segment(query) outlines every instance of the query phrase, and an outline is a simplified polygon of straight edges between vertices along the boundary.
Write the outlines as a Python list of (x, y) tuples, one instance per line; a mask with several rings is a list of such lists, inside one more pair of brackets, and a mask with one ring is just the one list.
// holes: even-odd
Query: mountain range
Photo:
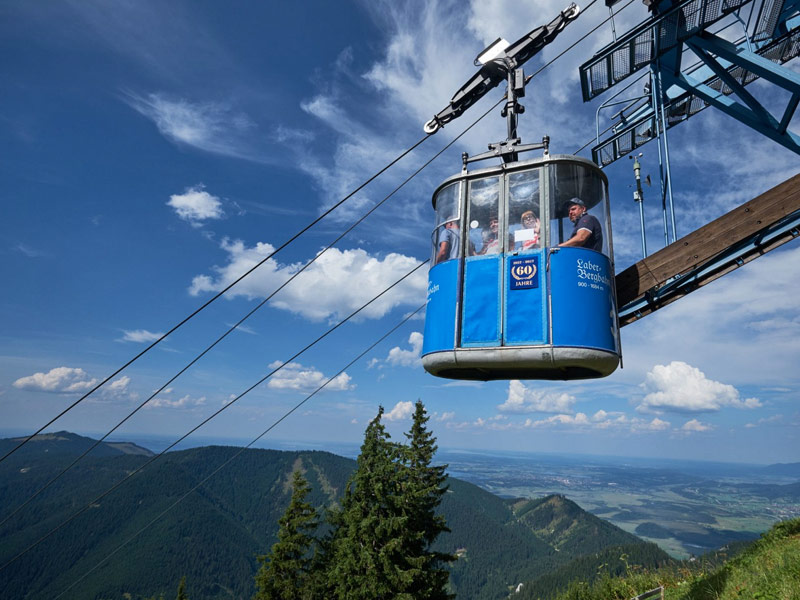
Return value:
[[(327, 452), (247, 449), (195, 491), (186, 493), (241, 449), (234, 447), (213, 446), (169, 452), (104, 497), (98, 497), (152, 457), (151, 451), (131, 443), (103, 443), (0, 527), (0, 565), (5, 565), (40, 539), (45, 539), (0, 571), (0, 598), (49, 599), (65, 592), (61, 598), (148, 598), (174, 595), (178, 582), (185, 575), (189, 598), (252, 598), (257, 555), (266, 553), (275, 541), (278, 520), (289, 502), (291, 472), (300, 469), (313, 487), (308, 500), (321, 510), (337, 503), (356, 462)], [(661, 549), (585, 511), (564, 496), (553, 495), (537, 499), (504, 499), (460, 479), (450, 478), (440, 508), (451, 531), (440, 536), (436, 548), (458, 555), (451, 568), (451, 587), (459, 599), (501, 599), (518, 590), (520, 597), (547, 597), (576, 578), (590, 580), (602, 565), (611, 572), (633, 564), (652, 568), (672, 561)], [(5, 518), (95, 442), (91, 439), (66, 432), (38, 436), (0, 464), (0, 520)], [(2, 455), (16, 446), (19, 440), (3, 439), (0, 443)], [(69, 517), (89, 505), (88, 509), (62, 526)]]

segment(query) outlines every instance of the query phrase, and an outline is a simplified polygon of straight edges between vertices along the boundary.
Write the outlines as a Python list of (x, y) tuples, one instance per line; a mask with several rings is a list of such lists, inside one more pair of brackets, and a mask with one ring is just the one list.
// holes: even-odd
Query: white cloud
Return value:
[(126, 376), (123, 376), (118, 379), (112, 382), (109, 386), (109, 390), (115, 393), (121, 393), (127, 390), (128, 386), (130, 382), (130, 377)]
[(81, 393), (89, 391), (100, 381), (95, 378), (90, 378), (84, 370), (79, 368), (57, 367), (46, 373), (39, 372), (32, 375), (20, 378), (13, 383), (14, 387), (25, 390), (55, 393)]
[(203, 406), (206, 402), (206, 398), (205, 396), (194, 398), (188, 394), (176, 400), (172, 400), (162, 396), (158, 396), (150, 401), (146, 406), (149, 408), (193, 408)]
[(656, 431), (663, 431), (669, 429), (671, 422), (662, 420), (656, 417), (648, 423), (642, 423), (635, 428), (640, 429)]
[(557, 393), (527, 388), (521, 381), (512, 379), (509, 383), (507, 400), (497, 408), (502, 412), (523, 414), (537, 412), (560, 413), (571, 413), (575, 398), (567, 393)]
[[(746, 385), (762, 388), (767, 381), (771, 387), (795, 389), (800, 381), (800, 372), (796, 367), (800, 362), (800, 314), (796, 300), (800, 292), (800, 249), (795, 242), (772, 252), (708, 285), (623, 330), (623, 344), (625, 356), (625, 377), (635, 375), (642, 380), (653, 364), (667, 364), (674, 360), (701, 366), (704, 371), (714, 373), (728, 383), (738, 387)], [(758, 353), (758, 369), (753, 368), (753, 352)]]
[[(318, 256), (315, 262), (270, 301), (272, 306), (292, 312), (313, 320), (338, 320), (350, 314), (420, 264), (418, 259), (394, 253), (379, 258), (362, 249), (342, 250), (332, 248)], [(228, 264), (222, 267), (212, 266), (213, 276), (199, 275), (194, 278), (190, 290), (191, 295), (219, 291), (275, 250), (270, 244), (260, 243), (247, 248), (241, 240), (231, 241), (225, 239), (220, 246), (228, 253)], [(227, 296), (231, 298), (241, 295), (251, 298), (262, 298), (272, 293), (301, 268), (300, 264), (282, 265), (270, 258), (254, 272), (231, 289)], [(397, 306), (415, 306), (424, 303), (427, 282), (425, 269), (419, 269), (403, 282), (359, 313), (360, 318), (380, 318)]]
[(420, 355), (422, 349), (423, 339), (423, 335), (419, 332), (412, 332), (409, 337), (408, 341), (411, 346), (411, 350), (404, 350), (399, 347), (395, 347), (390, 350), (386, 360), (387, 363), (397, 366), (418, 367), (422, 365)]
[(390, 412), (384, 414), (384, 418), (388, 421), (396, 421), (405, 420), (411, 417), (414, 412), (414, 403), (410, 401), (399, 401)]
[(650, 431), (667, 431), (670, 427), (671, 423), (656, 417), (649, 421), (639, 418), (629, 418), (624, 413), (616, 412), (608, 412), (601, 409), (591, 417), (592, 427), (596, 429), (611, 430), (629, 431), (633, 433), (638, 433)]
[(579, 412), (575, 415), (561, 414), (556, 415), (540, 420), (525, 419), (524, 427), (533, 428), (548, 427), (560, 425), (577, 426), (581, 427), (591, 425), (590, 421), (585, 413)]
[[(267, 386), (272, 389), (291, 390), (311, 392), (320, 387), (329, 377), (312, 367), (305, 367), (299, 363), (293, 362), (286, 364), (269, 379)], [(343, 372), (331, 380), (324, 389), (330, 391), (346, 391), (356, 387), (350, 383), (351, 377)], [(283, 363), (277, 361), (268, 365), (272, 370), (280, 367)]]
[(100, 389), (93, 399), (110, 400), (129, 400), (133, 401), (139, 398), (139, 393), (130, 389), (131, 378), (128, 376), (122, 376), (111, 382)]
[(439, 415), (434, 415), (434, 420), (442, 422), (451, 421), (455, 418), (455, 411), (447, 411)]
[(141, 343), (151, 343), (159, 339), (164, 335), (163, 332), (152, 332), (142, 329), (136, 330), (123, 330), (123, 337), (118, 341)]
[[(366, 78), (384, 96), (390, 98), (393, 106), (405, 108), (413, 122), (422, 124), (447, 105), (448, 101), (477, 70), (473, 64), (474, 57), (488, 44), (500, 36), (513, 42), (534, 29), (551, 21), (566, 5), (554, 0), (538, 0), (524, 4), (510, 0), (472, 0), (466, 4), (455, 0), (423, 3), (411, 10), (403, 3), (379, 0), (370, 3), (369, 7), (388, 32), (385, 54), (368, 71)], [(536, 106), (579, 102), (578, 66), (593, 50), (589, 44), (604, 45), (609, 37), (605, 35), (597, 35), (560, 59), (556, 67), (542, 72), (527, 90), (526, 104)], [(520, 124), (523, 139), (541, 136), (546, 130), (559, 145), (586, 142), (581, 131), (594, 130), (594, 110), (571, 110), (528, 111)], [(548, 59), (552, 59), (607, 15), (598, 6), (571, 23), (566, 31), (525, 65), (526, 73), (531, 74)], [(495, 112), (466, 143), (472, 147), (482, 147), (490, 137), (499, 137), (500, 125)], [(484, 104), (476, 106), (461, 120), (466, 122), (446, 128), (445, 138), (469, 123), (499, 98), (505, 86), (502, 82), (496, 90), (489, 93)], [(615, 17), (619, 28), (629, 22), (627, 15)]]
[(754, 428), (761, 425), (769, 425), (781, 422), (784, 418), (782, 414), (778, 414), (770, 417), (765, 417), (760, 419), (755, 423), (748, 423), (744, 426), (747, 428)]
[[(255, 329), (252, 328), (243, 324), (241, 324), (236, 326), (236, 330), (250, 335), (258, 335)], [(231, 323), (226, 323), (227, 327), (231, 327), (234, 325)]]
[(712, 426), (701, 423), (698, 419), (693, 419), (688, 421), (682, 426), (681, 430), (685, 432), (703, 432), (711, 430)]
[[(406, 108), (420, 125), (429, 119), (434, 113), (443, 108), (459, 87), (464, 84), (475, 70), (472, 61), (481, 42), (465, 37), (463, 4), (451, 0), (447, 2), (436, 2), (421, 4), (412, 11), (395, 2), (375, 2), (371, 6), (377, 18), (383, 21), (389, 32), (385, 55), (371, 67), (365, 77), (375, 88), (391, 98), (392, 102)], [(470, 41), (476, 45), (470, 49)]]
[(179, 218), (188, 222), (194, 227), (200, 227), (205, 220), (222, 218), (224, 214), (221, 203), (219, 198), (207, 192), (202, 184), (185, 189), (184, 194), (177, 194), (171, 195), (167, 205), (173, 208)]
[(507, 415), (496, 415), (487, 418), (479, 417), (472, 421), (453, 422), (452, 420), (455, 416), (455, 412), (443, 413), (442, 418), (436, 420), (445, 422), (445, 426), (449, 429), (455, 430), (484, 429), (494, 431), (505, 431), (515, 429), (521, 429), (523, 426), (519, 423), (509, 421)]
[[(81, 368), (57, 367), (46, 373), (36, 373), (30, 376), (19, 378), (13, 383), (14, 387), (25, 390), (65, 394), (82, 394), (88, 392), (102, 381), (97, 378), (92, 378)], [(88, 401), (125, 399), (134, 400), (138, 398), (138, 394), (130, 390), (130, 376), (122, 376), (117, 379), (105, 385), (90, 397)]]
[[(422, 125), (441, 108), (473, 71), (471, 50), (464, 46), (463, 7), (454, 1), (422, 3), (410, 10), (408, 6), (384, 0), (364, 4), (371, 13), (385, 37), (383, 54), (364, 69), (352, 59), (352, 52), (343, 51), (331, 66), (318, 91), (302, 102), (301, 108), (334, 137), (334, 146), (309, 154), (306, 144), (288, 145), (298, 153), (297, 166), (311, 176), (323, 197), (323, 206), (330, 206), (383, 167), (423, 136)], [(379, 227), (383, 243), (419, 242), (419, 225), (430, 221), (423, 203), (395, 203), (386, 206), (376, 218), (386, 218), (387, 227)], [(334, 219), (352, 219), (370, 201), (370, 195), (380, 195), (372, 187), (354, 198), (330, 216)], [(378, 185), (393, 186), (403, 180), (402, 171), (392, 170)], [(399, 166), (407, 171), (408, 159), (419, 165), (423, 159), (416, 151)], [(421, 183), (427, 173), (410, 185), (420, 191), (432, 182)], [(427, 158), (430, 152), (426, 147), (423, 151)], [(449, 128), (443, 138), (451, 137)], [(452, 60), (456, 53), (460, 60)]]
[(504, 415), (495, 415), (488, 418), (479, 417), (474, 422), (465, 422), (457, 423), (447, 422), (446, 427), (454, 429), (465, 429), (469, 428), (480, 429), (484, 429), (494, 431), (505, 431), (513, 429), (521, 429), (518, 423), (508, 421), (508, 418)]
[(36, 258), (41, 257), (46, 255), (45, 253), (37, 249), (25, 244), (20, 241), (13, 249), (17, 251), (30, 258)]
[(704, 412), (716, 412), (725, 407), (746, 408), (759, 408), (762, 402), (755, 398), (740, 399), (740, 393), (732, 386), (708, 379), (700, 370), (680, 361), (674, 361), (667, 365), (656, 365), (647, 375), (642, 387), (648, 392), (637, 407), (639, 412), (656, 412), (667, 411), (697, 413)]
[(153, 93), (146, 96), (131, 94), (126, 98), (131, 107), (154, 122), (160, 133), (168, 139), (176, 143), (193, 147), (208, 152), (261, 162), (262, 158), (251, 146), (247, 136), (254, 127), (253, 122), (243, 113), (237, 112), (229, 105), (217, 102), (202, 102), (195, 103), (182, 99), (172, 99), (160, 94)]
[[(609, 412), (601, 409), (590, 417), (586, 413), (566, 414), (562, 413), (539, 419), (527, 418), (523, 421), (511, 420), (504, 414), (500, 414), (487, 418), (478, 418), (471, 422), (453, 422), (451, 418), (456, 415), (448, 416), (446, 424), (447, 429), (463, 430), (472, 429), (484, 429), (498, 431), (532, 429), (551, 429), (587, 431), (591, 430), (608, 431), (638, 434), (669, 431), (671, 426), (670, 422), (656, 417), (649, 421), (641, 418), (630, 418), (620, 412)], [(442, 418), (435, 420), (446, 421)]]

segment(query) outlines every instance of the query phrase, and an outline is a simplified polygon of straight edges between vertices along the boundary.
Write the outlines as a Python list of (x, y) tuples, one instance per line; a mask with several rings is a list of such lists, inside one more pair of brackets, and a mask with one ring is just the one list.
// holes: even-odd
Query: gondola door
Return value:
[(508, 243), (505, 260), (503, 291), (504, 301), (503, 346), (539, 345), (549, 343), (548, 327), (547, 280), (545, 240), (546, 228), (541, 225), (547, 221), (541, 210), (547, 203), (543, 201), (545, 191), (540, 184), (543, 180), (541, 168), (507, 174), (505, 218), (508, 225)]
[(502, 202), (503, 178), (496, 176), (469, 181), (467, 191), (467, 219), (468, 234), (465, 252), (460, 346), (464, 348), (492, 347), (501, 345), (502, 317), (502, 270), (504, 243), (502, 233), (506, 228), (504, 216), (501, 210)]
[(467, 220), (469, 233), (464, 264), (460, 345), (464, 348), (545, 344), (548, 340), (546, 272), (541, 208), (540, 169), (529, 170), (474, 180), (468, 183)]

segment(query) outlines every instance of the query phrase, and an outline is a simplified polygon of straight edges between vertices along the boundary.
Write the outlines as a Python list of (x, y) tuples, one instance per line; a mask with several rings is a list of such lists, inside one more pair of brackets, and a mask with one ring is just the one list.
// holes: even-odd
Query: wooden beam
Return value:
[(648, 291), (663, 284), (675, 276), (683, 274), (702, 265), (732, 246), (751, 237), (785, 217), (800, 209), (800, 173), (775, 187), (624, 270), (616, 276), (617, 300), (620, 307), (640, 298)]

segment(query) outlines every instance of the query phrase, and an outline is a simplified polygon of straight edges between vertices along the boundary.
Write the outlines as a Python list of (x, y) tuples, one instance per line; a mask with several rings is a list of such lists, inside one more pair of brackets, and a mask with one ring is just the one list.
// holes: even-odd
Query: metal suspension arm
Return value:
[(486, 62), (476, 74), (455, 93), (448, 106), (441, 111), (425, 124), (424, 131), (429, 134), (433, 134), (447, 123), (458, 117), (487, 93), (507, 78), (508, 73), (530, 59), (556, 38), (569, 22), (577, 18), (580, 12), (579, 6), (572, 3), (547, 25), (538, 27), (509, 46), (496, 57)]

